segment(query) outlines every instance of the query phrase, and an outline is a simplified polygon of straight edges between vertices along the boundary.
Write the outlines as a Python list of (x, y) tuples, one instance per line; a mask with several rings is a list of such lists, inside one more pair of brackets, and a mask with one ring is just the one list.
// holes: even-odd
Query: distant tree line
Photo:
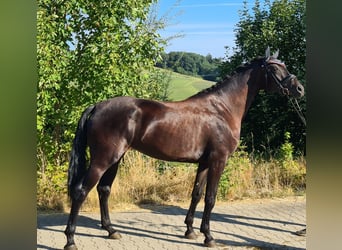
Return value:
[(196, 76), (199, 76), (206, 80), (213, 81), (218, 81), (220, 73), (219, 68), (222, 59), (214, 58), (209, 54), (205, 56), (199, 54), (187, 52), (171, 52), (167, 53), (163, 53), (161, 56), (163, 59), (156, 63), (157, 67), (165, 69), (168, 69), (181, 74)]

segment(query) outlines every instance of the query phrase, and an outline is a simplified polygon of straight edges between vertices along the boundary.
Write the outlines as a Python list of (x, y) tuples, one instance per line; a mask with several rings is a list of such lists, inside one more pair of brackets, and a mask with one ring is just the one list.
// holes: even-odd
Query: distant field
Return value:
[(178, 100), (182, 100), (198, 92), (203, 89), (210, 87), (211, 85), (215, 84), (215, 82), (204, 80), (200, 78), (191, 76), (184, 75), (173, 72), (171, 74), (171, 79), (169, 87), (169, 96), (170, 100), (176, 101)]

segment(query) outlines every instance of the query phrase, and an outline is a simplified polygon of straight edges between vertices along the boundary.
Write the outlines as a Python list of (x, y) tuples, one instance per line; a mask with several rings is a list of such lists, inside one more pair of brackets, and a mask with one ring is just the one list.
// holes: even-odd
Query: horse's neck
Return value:
[(234, 75), (230, 81), (236, 81), (227, 84), (222, 90), (220, 97), (221, 102), (229, 109), (229, 112), (234, 113), (234, 116), (241, 120), (246, 114), (259, 90), (258, 86), (256, 83), (256, 79), (252, 80), (251, 77), (251, 73), (247, 74), (239, 73)]
[(244, 116), (245, 116), (253, 102), (256, 96), (259, 92), (259, 90), (260, 90), (256, 84), (250, 83), (252, 84), (248, 84), (248, 92), (246, 102), (245, 111)]
[(248, 93), (246, 103), (245, 113), (244, 116), (245, 116), (247, 112), (255, 98), (258, 94), (261, 89), (264, 89), (263, 83), (264, 79), (264, 75), (258, 70), (255, 76), (254, 75), (253, 80), (251, 74), (250, 73), (249, 78), (247, 82), (248, 88)]

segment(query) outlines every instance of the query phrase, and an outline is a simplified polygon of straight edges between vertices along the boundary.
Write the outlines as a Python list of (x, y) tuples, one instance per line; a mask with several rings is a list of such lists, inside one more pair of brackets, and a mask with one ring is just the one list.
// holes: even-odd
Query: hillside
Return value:
[(186, 75), (194, 76), (198, 76), (206, 80), (212, 81), (216, 81), (220, 75), (220, 71), (219, 66), (222, 62), (222, 59), (214, 58), (209, 54), (205, 56), (199, 54), (188, 52), (174, 51), (167, 54), (165, 53), (161, 55), (162, 60), (158, 61), (155, 66), (159, 68), (171, 70), (171, 71)]
[(178, 100), (182, 100), (198, 92), (203, 89), (207, 88), (214, 84), (216, 82), (204, 80), (198, 77), (195, 77), (181, 74), (173, 72), (170, 72), (171, 74), (170, 78), (169, 89), (168, 91), (170, 100), (176, 101)]

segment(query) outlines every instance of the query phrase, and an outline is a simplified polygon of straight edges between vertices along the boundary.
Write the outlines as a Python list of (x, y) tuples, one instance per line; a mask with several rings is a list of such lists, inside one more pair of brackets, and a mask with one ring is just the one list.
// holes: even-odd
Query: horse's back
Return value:
[(97, 103), (93, 115), (89, 118), (88, 127), (89, 133), (94, 134), (93, 137), (97, 136), (98, 137), (124, 137), (128, 142), (132, 141), (135, 133), (143, 124), (145, 120), (150, 120), (152, 116), (156, 116), (159, 112), (160, 115), (163, 111), (163, 104), (159, 102), (155, 101), (123, 96), (124, 97), (116, 97)]

